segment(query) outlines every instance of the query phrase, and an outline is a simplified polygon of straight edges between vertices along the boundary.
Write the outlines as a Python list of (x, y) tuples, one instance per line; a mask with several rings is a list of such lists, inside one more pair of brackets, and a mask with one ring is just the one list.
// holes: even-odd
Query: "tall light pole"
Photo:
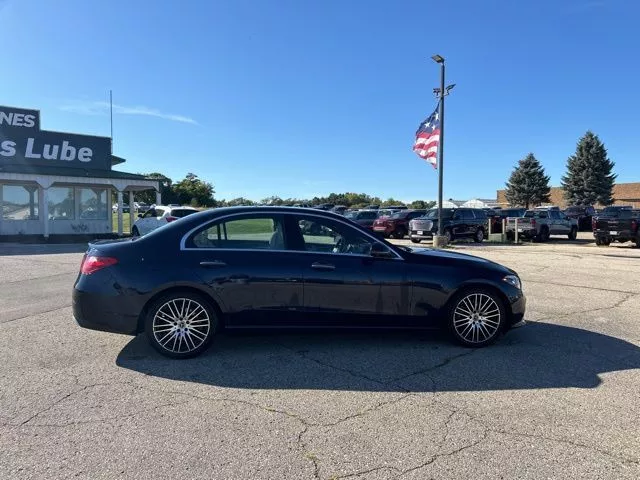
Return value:
[(442, 238), (443, 234), (442, 210), (443, 200), (443, 172), (444, 128), (444, 98), (448, 95), (450, 90), (455, 86), (455, 84), (445, 87), (445, 59), (441, 56), (437, 54), (431, 57), (436, 63), (440, 64), (440, 87), (433, 90), (439, 100), (439, 117), (440, 129), (438, 153), (438, 236)]

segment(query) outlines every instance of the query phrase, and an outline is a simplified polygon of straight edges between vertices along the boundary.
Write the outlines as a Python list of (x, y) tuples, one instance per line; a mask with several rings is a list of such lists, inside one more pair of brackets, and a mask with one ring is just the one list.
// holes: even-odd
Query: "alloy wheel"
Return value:
[(458, 335), (467, 342), (474, 344), (478, 344), (487, 341), (495, 336), (501, 324), (501, 311), (499, 306), (495, 300), (489, 295), (482, 293), (472, 293), (462, 298), (458, 303), (454, 311), (453, 320), (453, 327)]
[(187, 298), (175, 298), (168, 301), (158, 308), (152, 322), (153, 334), (158, 345), (169, 352), (179, 354), (189, 353), (201, 347), (208, 339), (211, 328), (211, 320), (206, 308), (195, 300)]

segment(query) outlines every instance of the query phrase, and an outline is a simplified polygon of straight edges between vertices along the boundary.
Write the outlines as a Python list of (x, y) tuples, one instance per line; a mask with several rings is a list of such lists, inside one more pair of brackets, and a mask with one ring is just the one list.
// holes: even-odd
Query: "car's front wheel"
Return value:
[(474, 236), (474, 241), (477, 243), (482, 243), (484, 239), (484, 231), (482, 228), (478, 228)]
[(577, 227), (572, 227), (569, 234), (568, 235), (568, 239), (571, 240), (576, 240), (578, 231)]
[(494, 342), (500, 334), (506, 318), (505, 308), (502, 299), (490, 290), (482, 288), (475, 288), (465, 290), (456, 296), (450, 306), (448, 313), (448, 327), (454, 338), (460, 344), (470, 347), (482, 347)]
[(218, 325), (217, 315), (209, 302), (203, 296), (189, 292), (173, 292), (158, 298), (148, 307), (145, 322), (145, 332), (152, 346), (160, 353), (168, 357), (180, 359), (194, 357), (206, 350), (212, 340)]

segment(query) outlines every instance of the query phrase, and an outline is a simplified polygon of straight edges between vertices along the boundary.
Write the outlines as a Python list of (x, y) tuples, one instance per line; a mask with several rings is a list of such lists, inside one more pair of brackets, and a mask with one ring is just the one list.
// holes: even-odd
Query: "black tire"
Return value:
[(484, 239), (484, 229), (482, 228), (478, 228), (475, 233), (474, 236), (474, 242), (478, 243), (482, 243)]
[[(466, 289), (456, 294), (449, 304), (447, 311), (447, 326), (455, 341), (464, 346), (477, 348), (486, 346), (494, 342), (500, 335), (507, 320), (504, 302), (496, 293), (489, 289), (478, 287)], [(481, 314), (476, 315), (477, 311)]]
[(411, 242), (414, 243), (419, 244), (421, 241), (421, 239), (417, 239), (411, 238)]
[(177, 291), (163, 295), (152, 302), (147, 309), (145, 320), (145, 332), (149, 341), (154, 349), (164, 356), (177, 359), (184, 359), (197, 356), (208, 348), (215, 334), (218, 324), (218, 317), (209, 300), (202, 295), (190, 292), (181, 292)]
[(140, 235), (140, 233), (137, 227), (135, 225), (132, 229), (131, 234), (134, 237), (139, 237)]
[(578, 230), (577, 227), (572, 227), (570, 232), (568, 235), (568, 239), (573, 241), (577, 239)]
[(447, 239), (447, 244), (452, 243), (455, 239), (455, 237), (451, 229), (450, 228), (446, 228), (443, 233), (444, 235)]
[(596, 247), (597, 246), (603, 246), (602, 239), (600, 237), (596, 237), (595, 240)]
[(403, 239), (405, 235), (405, 233), (403, 229), (398, 229), (392, 233), (393, 238), (398, 239)]
[(611, 244), (611, 240), (610, 240), (606, 238), (602, 240), (602, 245), (605, 246), (609, 246)]
[(546, 242), (549, 240), (550, 236), (549, 229), (545, 226), (546, 227), (541, 227), (540, 233), (535, 237), (533, 238), (538, 242)]

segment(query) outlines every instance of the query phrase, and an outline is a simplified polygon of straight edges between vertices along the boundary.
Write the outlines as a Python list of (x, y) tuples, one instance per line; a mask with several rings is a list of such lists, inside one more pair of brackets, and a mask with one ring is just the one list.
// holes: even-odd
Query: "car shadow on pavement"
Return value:
[(230, 388), (263, 389), (306, 389), (368, 391), (472, 391), (554, 388), (595, 388), (601, 383), (600, 374), (640, 368), (640, 348), (626, 341), (581, 329), (539, 322), (530, 322), (526, 327), (511, 331), (492, 346), (480, 349), (469, 349), (453, 345), (442, 332), (313, 333), (297, 334), (226, 334), (218, 336), (209, 350), (199, 357), (180, 361), (163, 357), (152, 349), (143, 335), (136, 337), (123, 348), (116, 361), (118, 366), (151, 376)]

